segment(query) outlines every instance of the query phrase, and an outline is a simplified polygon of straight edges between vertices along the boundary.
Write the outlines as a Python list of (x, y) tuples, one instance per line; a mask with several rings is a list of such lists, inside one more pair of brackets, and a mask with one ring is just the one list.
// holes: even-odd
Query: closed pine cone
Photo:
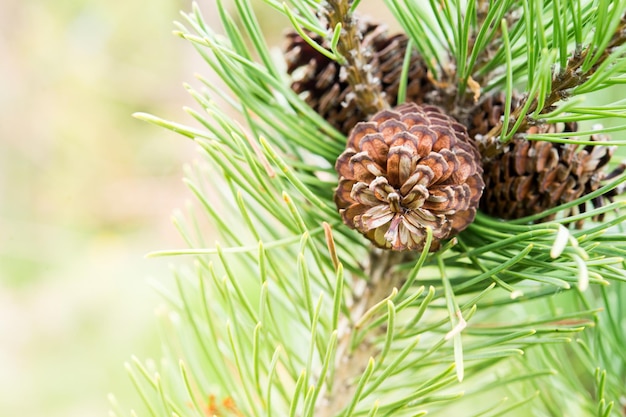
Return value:
[[(597, 134), (591, 135), (590, 140), (601, 142), (595, 146), (588, 145), (581, 148), (575, 144), (566, 144), (541, 141), (530, 141), (523, 138), (515, 138), (505, 146), (501, 155), (488, 161), (484, 164), (486, 188), (481, 203), (481, 209), (491, 215), (506, 219), (515, 219), (541, 213), (562, 204), (570, 202), (598, 189), (606, 175), (604, 170), (614, 151), (614, 147), (601, 146), (600, 143), (609, 139), (604, 135)], [(555, 219), (555, 213), (541, 219), (545, 221)], [(597, 206), (602, 204), (601, 199), (593, 202)], [(583, 204), (578, 209), (583, 213), (585, 209)]]
[(370, 121), (358, 123), (351, 133), (345, 150), (336, 161), (336, 169), (340, 177), (339, 186), (335, 193), (335, 201), (345, 224), (363, 234), (378, 247), (401, 251), (405, 250), (419, 251), (424, 248), (427, 226), (432, 229), (434, 239), (430, 251), (438, 249), (441, 240), (451, 237), (463, 230), (472, 222), (484, 187), (479, 153), (469, 140), (465, 127), (443, 113), (438, 107), (430, 106), (421, 107), (413, 103), (399, 106), (392, 110), (384, 110), (374, 115)]
[[(478, 135), (485, 135), (500, 122), (504, 113), (505, 105), (505, 94), (501, 92), (483, 97), (481, 102), (474, 109), (469, 116), (468, 131), (470, 138), (474, 138)], [(511, 101), (511, 109), (517, 108), (522, 100), (522, 96), (517, 93), (513, 93)]]
[[(364, 114), (357, 106), (353, 98), (352, 90), (343, 76), (340, 65), (316, 51), (295, 30), (286, 34), (287, 42), (285, 56), (287, 64), (287, 72), (294, 78), (291, 87), (296, 93), (301, 94), (305, 100), (313, 109), (338, 130), (347, 135), (357, 122), (367, 120), (370, 114)], [(358, 21), (363, 35), (362, 44), (366, 56), (370, 56), (374, 82), (380, 82), (386, 100), (392, 107), (397, 101), (404, 56), (408, 43), (408, 38), (403, 33), (389, 36), (385, 25), (364, 21)], [(414, 51), (411, 58), (406, 95), (406, 101), (421, 103), (425, 94), (433, 88), (427, 77), (427, 68), (419, 54)], [(328, 43), (314, 33), (307, 33), (312, 39), (328, 48)]]
[[(519, 135), (503, 146), (496, 138), (492, 141), (482, 141), (483, 137), (500, 122), (504, 113), (505, 103), (505, 93), (498, 93), (485, 98), (470, 116), (469, 123), (470, 137), (475, 138), (483, 159), (485, 189), (480, 205), (481, 210), (490, 215), (506, 219), (515, 219), (538, 214), (562, 204), (570, 202), (598, 189), (606, 177), (605, 168), (611, 158), (615, 148), (601, 145), (609, 137), (599, 134), (591, 135), (590, 140), (600, 142), (595, 146), (581, 146), (574, 144), (539, 141), (530, 141)], [(576, 132), (578, 128), (575, 122), (570, 123), (544, 124), (530, 127), (526, 133), (551, 133)], [(511, 107), (515, 108), (522, 104), (522, 96), (513, 94)], [(598, 198), (592, 202), (595, 207), (603, 205), (603, 198)], [(554, 219), (556, 214), (543, 217), (542, 222)], [(585, 212), (585, 204), (571, 211)], [(576, 227), (583, 226), (580, 221)], [(614, 191), (608, 197), (615, 195)]]

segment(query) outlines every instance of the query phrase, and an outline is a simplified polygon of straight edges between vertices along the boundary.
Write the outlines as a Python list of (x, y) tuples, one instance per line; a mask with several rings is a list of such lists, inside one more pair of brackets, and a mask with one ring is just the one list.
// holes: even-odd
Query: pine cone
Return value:
[[(480, 135), (485, 135), (500, 122), (504, 113), (505, 103), (505, 93), (499, 93), (486, 97), (483, 101), (469, 116), (469, 133), (471, 138), (475, 138), (483, 159), (485, 190), (480, 205), (481, 210), (490, 215), (506, 219), (515, 219), (537, 214), (562, 204), (572, 201), (598, 189), (606, 176), (604, 169), (616, 148), (603, 146), (586, 146), (579, 150), (579, 145), (546, 142), (542, 141), (530, 141), (518, 136), (505, 145), (501, 145), (497, 137), (492, 141), (483, 141)], [(576, 132), (578, 128), (575, 122), (570, 123), (544, 124), (530, 127), (525, 133), (551, 133)], [(512, 110), (522, 105), (522, 96), (514, 93), (511, 102)], [(591, 140), (600, 142), (608, 140), (605, 135), (591, 135)], [(603, 198), (596, 198), (592, 203), (596, 208), (603, 205)], [(554, 214), (541, 219), (547, 221), (556, 218)], [(576, 211), (585, 212), (585, 205), (581, 205)], [(613, 192), (606, 196), (609, 200), (617, 193)], [(579, 222), (576, 226), (581, 227), (583, 223)]]
[[(589, 140), (601, 142), (594, 146), (588, 145), (579, 150), (577, 144), (566, 144), (541, 141), (530, 141), (519, 137), (506, 144), (501, 155), (484, 162), (486, 188), (481, 203), (481, 209), (488, 214), (506, 219), (514, 219), (541, 213), (546, 210), (577, 199), (598, 189), (606, 175), (604, 170), (616, 147), (601, 146), (600, 143), (609, 139), (606, 135), (592, 134)], [(601, 207), (604, 201), (600, 198), (592, 202), (595, 207)], [(556, 218), (553, 214), (541, 220), (548, 221)], [(579, 212), (585, 212), (585, 204), (578, 207)], [(540, 129), (543, 130), (550, 128), (554, 131), (554, 124)], [(534, 133), (541, 128), (534, 127), (529, 133)], [(579, 222), (576, 227), (581, 227), (583, 222)]]
[[(287, 64), (287, 72), (293, 77), (292, 88), (296, 93), (302, 94), (304, 99), (313, 109), (338, 130), (347, 135), (357, 122), (365, 120), (371, 115), (362, 112), (356, 105), (349, 85), (343, 76), (340, 65), (316, 51), (295, 30), (286, 34), (287, 42), (285, 56)], [(384, 25), (359, 20), (360, 31), (363, 35), (362, 44), (364, 52), (371, 55), (371, 63), (374, 75), (381, 83), (381, 88), (390, 106), (396, 105), (404, 56), (409, 39), (403, 34), (389, 36)], [(417, 52), (412, 53), (405, 101), (421, 103), (425, 94), (433, 88), (427, 77), (427, 67)], [(322, 38), (312, 33), (307, 33), (312, 39), (328, 48), (329, 46)]]
[[(468, 131), (470, 138), (474, 138), (478, 135), (485, 135), (493, 128), (500, 123), (505, 109), (506, 98), (503, 92), (489, 95), (484, 97), (478, 106), (476, 106), (469, 116)], [(511, 109), (517, 108), (522, 101), (523, 97), (517, 93), (513, 93), (511, 103)]]
[(421, 251), (424, 247), (427, 226), (432, 229), (434, 238), (430, 251), (438, 249), (441, 240), (451, 237), (463, 230), (472, 222), (484, 187), (479, 153), (469, 140), (465, 127), (443, 113), (440, 108), (432, 106), (421, 107), (413, 103), (407, 103), (390, 110), (383, 110), (372, 117), (371, 121), (358, 123), (349, 136), (346, 149), (339, 157), (336, 163), (336, 169), (340, 176), (339, 185), (335, 193), (335, 201), (345, 224), (363, 234), (378, 247), (400, 251), (404, 250)]

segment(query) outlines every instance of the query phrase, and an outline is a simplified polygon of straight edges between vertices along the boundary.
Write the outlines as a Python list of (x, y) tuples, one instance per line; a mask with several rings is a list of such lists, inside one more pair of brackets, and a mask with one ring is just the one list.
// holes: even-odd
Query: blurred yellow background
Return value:
[(205, 69), (186, 42), (170, 34), (180, 9), (190, 9), (190, 1), (146, 1), (100, 2), (84, 0), (2, 0), (0, 7), (0, 416), (42, 417), (106, 416), (109, 406), (106, 393), (113, 392), (127, 407), (138, 402), (122, 365), (132, 355), (157, 357), (160, 349), (153, 311), (160, 301), (148, 280), (169, 278), (168, 260), (143, 259), (147, 251), (184, 245), (169, 221), (172, 210), (182, 206), (189, 195), (181, 181), (183, 163), (195, 158), (195, 145), (186, 139), (130, 117), (137, 110), (191, 122), (180, 107), (191, 102), (181, 83), (193, 79), (193, 72)]
[[(158, 330), (153, 311), (161, 301), (148, 282), (151, 278), (165, 283), (169, 278), (168, 259), (144, 259), (145, 254), (153, 250), (185, 246), (170, 222), (170, 213), (191, 197), (182, 183), (183, 164), (197, 157), (194, 144), (182, 137), (131, 118), (133, 112), (142, 111), (187, 123), (193, 123), (181, 108), (193, 102), (182, 87), (182, 81), (194, 81), (193, 72), (210, 73), (190, 45), (170, 33), (179, 10), (190, 10), (190, 0), (128, 0), (121, 2), (97, 2), (93, 0), (2, 0), (0, 7), (0, 417), (64, 417), (105, 416), (109, 407), (106, 394), (113, 391), (124, 409), (139, 402), (122, 364), (134, 354), (141, 358), (159, 356)], [(387, 11), (381, 16), (379, 1), (361, 4), (381, 20), (392, 21)], [(214, 23), (217, 17), (213, 0), (200, 3), (206, 19)], [(260, 14), (262, 26), (276, 30), (287, 25), (272, 25), (275, 14)]]
[[(177, 260), (145, 259), (143, 255), (153, 250), (185, 246), (170, 222), (171, 212), (191, 196), (182, 183), (183, 164), (198, 157), (192, 141), (131, 118), (133, 112), (142, 111), (186, 123), (194, 124), (181, 108), (194, 103), (181, 86), (184, 81), (193, 82), (195, 72), (210, 73), (191, 46), (171, 33), (180, 10), (190, 11), (190, 0), (128, 0), (121, 2), (97, 2), (93, 0), (2, 0), (0, 7), (0, 416), (45, 417), (105, 416), (109, 408), (107, 393), (113, 392), (125, 410), (139, 402), (122, 364), (134, 354), (141, 358), (159, 356), (158, 328), (152, 311), (162, 302), (148, 282), (152, 277), (162, 283), (170, 279), (167, 263)], [(276, 15), (264, 5), (259, 16), (262, 26), (273, 31), (272, 43), (279, 41), (282, 25), (276, 25)], [(215, 1), (200, 2), (206, 20), (216, 25)], [(372, 9), (380, 2), (373, 2), (365, 7)]]

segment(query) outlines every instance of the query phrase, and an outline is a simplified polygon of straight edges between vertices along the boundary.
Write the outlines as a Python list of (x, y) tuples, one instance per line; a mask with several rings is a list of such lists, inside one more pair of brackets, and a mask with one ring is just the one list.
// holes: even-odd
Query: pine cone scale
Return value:
[(423, 185), (417, 184), (407, 193), (403, 194), (402, 204), (409, 210), (416, 210), (422, 207), (429, 196), (429, 192), (427, 188)]
[(380, 199), (372, 189), (366, 183), (359, 182), (354, 185), (352, 190), (350, 194), (354, 201), (358, 202), (363, 205), (372, 207), (378, 205), (380, 201)]
[(415, 150), (410, 148), (409, 146), (402, 145), (400, 146), (395, 146), (389, 149), (387, 163), (387, 171), (386, 175), (390, 185), (396, 188), (400, 188), (402, 184), (406, 181), (412, 173), (417, 161), (415, 154)]
[(483, 189), (480, 187), (484, 187), (484, 181), (482, 177), (482, 170), (475, 173), (475, 174), (469, 177), (466, 182), (470, 189), (470, 197), (471, 207), (478, 206), (478, 205), (483, 194)]
[(373, 229), (378, 228), (390, 222), (394, 218), (394, 213), (390, 209), (379, 204), (379, 205), (372, 207), (362, 214), (360, 220), (359, 218), (359, 223), (362, 228)]
[(375, 162), (370, 155), (365, 152), (360, 152), (351, 157), (349, 162), (353, 172), (354, 177), (361, 181), (369, 183), (375, 178), (385, 174), (384, 168)]
[(424, 159), (422, 159), (420, 164), (416, 166), (413, 174), (404, 182), (400, 188), (401, 194), (406, 196), (417, 185), (423, 186), (432, 182), (435, 175), (432, 169), (424, 164), (423, 163)]
[(371, 156), (371, 157), (378, 165), (383, 166), (385, 163), (385, 157), (389, 152), (389, 147), (386, 143), (382, 134), (371, 134), (361, 142), (361, 149), (365, 152)]
[(452, 181), (455, 183), (463, 183), (471, 176), (475, 174), (475, 165), (471, 163), (474, 159), (470, 154), (462, 150), (458, 150), (455, 155), (455, 158), (457, 162), (458, 169), (454, 170), (452, 174)]
[(433, 151), (435, 142), (439, 141), (441, 137), (437, 137), (437, 133), (430, 129), (425, 126), (419, 125), (411, 127), (410, 132), (414, 138), (418, 137), (420, 138), (419, 142), (416, 147), (417, 154), (421, 157), (424, 157), (428, 155)]

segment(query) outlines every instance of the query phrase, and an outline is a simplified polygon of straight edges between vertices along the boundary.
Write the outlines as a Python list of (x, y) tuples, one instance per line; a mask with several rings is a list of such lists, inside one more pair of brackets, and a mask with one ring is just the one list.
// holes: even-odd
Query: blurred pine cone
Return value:
[[(499, 124), (504, 113), (506, 100), (505, 94), (501, 92), (483, 97), (481, 102), (474, 108), (469, 117), (468, 128), (468, 133), (470, 138), (474, 138), (478, 135), (485, 135), (493, 128)], [(513, 93), (511, 101), (511, 109), (517, 108), (522, 101), (522, 96), (517, 93)]]
[[(338, 130), (347, 135), (357, 122), (367, 120), (370, 114), (364, 114), (356, 105), (350, 87), (344, 77), (339, 64), (321, 54), (313, 48), (294, 30), (286, 34), (287, 42), (285, 53), (287, 72), (293, 77), (292, 89), (297, 93), (302, 95), (305, 100), (313, 109)], [(408, 38), (403, 34), (389, 36), (385, 25), (360, 20), (359, 24), (364, 54), (371, 56), (371, 62), (374, 77), (381, 83), (381, 90), (385, 95), (386, 101), (392, 106), (396, 105), (405, 51), (408, 44)], [(406, 95), (406, 101), (422, 103), (424, 95), (434, 88), (428, 79), (427, 68), (420, 55), (414, 51), (411, 58)], [(319, 36), (313, 33), (306, 33), (314, 40), (328, 49), (329, 45)]]
[(335, 201), (345, 224), (363, 234), (378, 247), (400, 251), (407, 250), (418, 251), (424, 248), (427, 226), (432, 229), (434, 238), (430, 250), (437, 250), (441, 240), (451, 237), (463, 230), (472, 222), (484, 187), (479, 153), (467, 136), (466, 128), (444, 113), (440, 108), (432, 106), (421, 107), (413, 103), (407, 103), (390, 110), (384, 110), (374, 115), (370, 121), (358, 123), (351, 133), (345, 150), (336, 161), (336, 169), (340, 176), (339, 186), (335, 193)]
[[(515, 219), (541, 213), (556, 206), (572, 201), (598, 189), (606, 175), (604, 170), (614, 151), (614, 147), (600, 146), (585, 146), (581, 148), (575, 144), (529, 141), (519, 135), (503, 146), (496, 141), (481, 141), (481, 135), (485, 135), (500, 122), (504, 112), (505, 102), (504, 93), (499, 93), (486, 98), (470, 116), (470, 137), (476, 138), (483, 160), (485, 188), (480, 207), (487, 214), (506, 219)], [(531, 127), (526, 133), (557, 133), (577, 131), (577, 123), (544, 124)], [(514, 93), (512, 100), (512, 109), (522, 104), (522, 97)], [(607, 141), (608, 137), (599, 134), (591, 136), (590, 140), (600, 142)], [(595, 207), (601, 206), (603, 202), (601, 198), (593, 201)], [(541, 219), (547, 221), (554, 219), (554, 214)], [(585, 212), (585, 204), (576, 209), (580, 212)]]

